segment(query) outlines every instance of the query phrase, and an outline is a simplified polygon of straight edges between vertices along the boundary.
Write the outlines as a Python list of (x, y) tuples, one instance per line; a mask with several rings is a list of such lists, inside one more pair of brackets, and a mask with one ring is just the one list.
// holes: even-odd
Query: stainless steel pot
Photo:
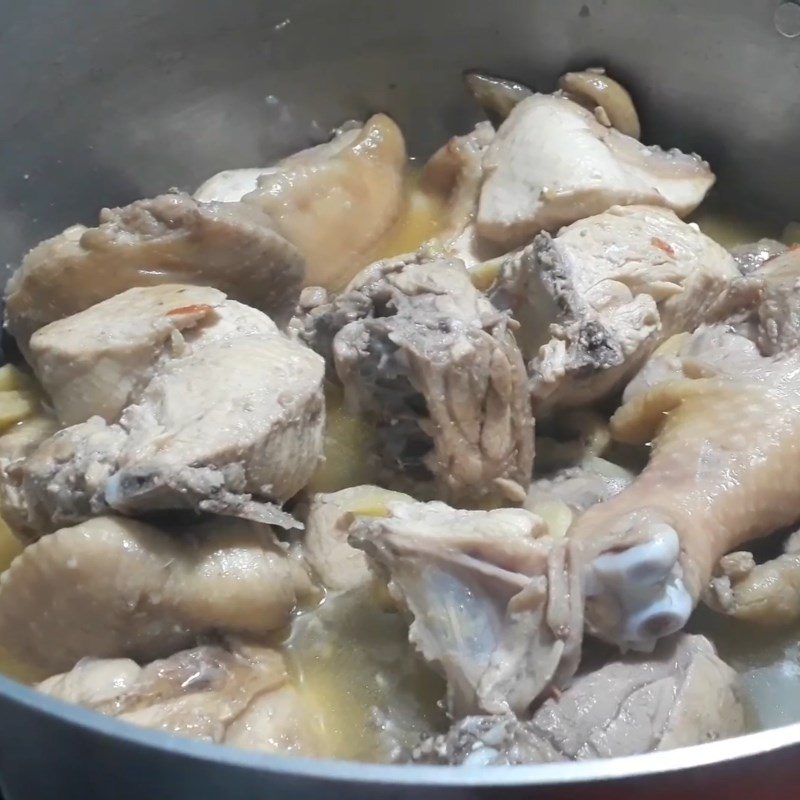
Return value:
[[(91, 220), (99, 206), (123, 203), (174, 186), (192, 187), (213, 172), (231, 166), (257, 165), (321, 137), (335, 123), (379, 109), (391, 112), (409, 134), (412, 149), (422, 154), (473, 119), (458, 77), (464, 67), (480, 67), (549, 89), (564, 68), (604, 63), (633, 89), (645, 124), (646, 140), (698, 151), (711, 160), (720, 176), (718, 196), (747, 213), (784, 221), (800, 216), (800, 39), (799, 8), (779, 8), (779, 0), (409, 0), (105, 0), (100, 4), (69, 0), (7, 0), (0, 5), (0, 264), (15, 264), (28, 246), (74, 222)], [(342, 798), (625, 798), (646, 793), (651, 800), (678, 797), (793, 797), (800, 768), (800, 725), (675, 752), (605, 762), (499, 769), (384, 767), (271, 758), (189, 742), (135, 729), (43, 697), (0, 678), (0, 783), (8, 800), (55, 798), (205, 799), (338, 797)]]

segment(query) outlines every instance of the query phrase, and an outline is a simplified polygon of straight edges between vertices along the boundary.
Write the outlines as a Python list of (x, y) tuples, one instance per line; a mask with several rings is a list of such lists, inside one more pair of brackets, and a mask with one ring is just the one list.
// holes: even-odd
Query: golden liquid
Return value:
[(442, 199), (420, 189), (420, 177), (418, 172), (413, 172), (409, 177), (404, 209), (399, 218), (370, 254), (368, 263), (415, 251), (423, 244), (437, 235), (442, 228), (446, 218), (446, 206)]

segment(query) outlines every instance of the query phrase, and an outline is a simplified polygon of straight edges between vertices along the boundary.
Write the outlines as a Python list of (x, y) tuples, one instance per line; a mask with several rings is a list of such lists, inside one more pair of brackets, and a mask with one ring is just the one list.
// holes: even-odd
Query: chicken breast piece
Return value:
[(702, 636), (682, 635), (661, 643), (652, 656), (628, 656), (577, 678), (559, 697), (546, 700), (528, 722), (509, 716), (469, 717), (456, 723), (447, 734), (427, 740), (414, 752), (415, 761), (476, 766), (519, 764), (621, 757), (693, 745), (738, 735), (746, 731), (737, 674), (717, 656), (711, 643)]
[(521, 509), (499, 509), (491, 511), (460, 511), (439, 502), (405, 503), (390, 503), (388, 517), (357, 520), (351, 529), (350, 542), (361, 548), (388, 573), (390, 593), (412, 614), (409, 638), (425, 659), (441, 671), (447, 680), (447, 700), (450, 713), (457, 717), (472, 713), (525, 713), (532, 702), (564, 673), (574, 669), (578, 643), (569, 637), (581, 627), (576, 627), (562, 543), (545, 536), (546, 527), (541, 519)]
[(217, 289), (176, 284), (164, 284), (159, 286), (129, 289), (84, 311), (42, 327), (32, 336), (29, 347), (31, 364), (38, 379), (49, 395), (60, 421), (65, 425), (82, 422), (96, 415), (110, 422), (118, 420), (123, 410), (138, 399), (153, 377), (170, 359), (187, 355), (195, 347), (235, 336), (257, 333), (278, 334), (274, 322), (263, 313), (229, 300)]
[(142, 667), (127, 659), (106, 660), (84, 659), (69, 672), (45, 680), (36, 687), (43, 693), (143, 727), (160, 730), (189, 738), (263, 752), (315, 756), (318, 748), (313, 722), (297, 691), (291, 686), (283, 659), (276, 651), (253, 647), (236, 647), (230, 650), (214, 646), (205, 646), (184, 651)]
[(285, 552), (268, 527), (240, 520), (211, 521), (168, 533), (129, 518), (99, 517), (45, 537), (27, 547), (0, 578), (0, 636), (7, 651), (22, 662), (49, 672), (70, 669), (81, 657), (126, 657), (143, 660), (164, 656), (196, 642), (201, 637), (219, 632), (261, 636), (286, 624), (299, 598), (312, 594), (311, 582), (301, 566)]
[(98, 228), (73, 227), (32, 249), (7, 284), (5, 324), (25, 353), (30, 336), (41, 326), (84, 310), (130, 288), (171, 283), (185, 283), (216, 287), (235, 300), (244, 302), (271, 315), (277, 322), (287, 322), (296, 302), (304, 277), (304, 263), (300, 252), (272, 229), (269, 217), (249, 203), (199, 203), (183, 193), (175, 193), (138, 201), (122, 208), (102, 210)]
[(626, 381), (660, 342), (676, 332), (692, 330), (713, 313), (731, 282), (740, 277), (731, 255), (696, 227), (682, 222), (668, 209), (643, 206), (616, 207), (562, 229), (555, 237), (543, 232), (522, 255), (521, 302), (529, 306), (528, 316), (536, 318), (540, 337), (549, 321), (549, 331), (529, 366), (536, 413), (542, 414), (560, 406), (584, 405), (609, 395)]
[(763, 357), (753, 342), (723, 325), (702, 328), (681, 340), (677, 354), (657, 356), (672, 361), (672, 370), (661, 370), (661, 382), (631, 383), (611, 424), (617, 439), (633, 443), (653, 442), (650, 463), (631, 485), (610, 500), (590, 508), (569, 531), (572, 563), (584, 570), (588, 630), (603, 638), (629, 648), (650, 648), (657, 639), (683, 627), (721, 557), (753, 539), (791, 525), (800, 518), (800, 458), (800, 418), (796, 401), (800, 371), (800, 352)]
[(388, 503), (398, 501), (412, 502), (411, 496), (370, 485), (363, 485), (348, 488), (332, 493), (314, 495), (311, 500), (302, 541), (302, 551), (307, 562), (313, 569), (322, 584), (332, 591), (346, 591), (364, 586), (371, 582), (372, 576), (366, 556), (362, 551), (351, 546), (348, 541), (349, 529), (357, 516), (380, 516), (386, 514)]
[(323, 354), (330, 351), (350, 409), (371, 414), (377, 419), (380, 450), (390, 480), (405, 479), (410, 489), (471, 506), (495, 499), (520, 503), (531, 477), (533, 454), (533, 426), (521, 355), (512, 335), (508, 315), (497, 311), (471, 282), (461, 261), (410, 263), (400, 259), (394, 262), (379, 262), (363, 272), (342, 295), (307, 312), (298, 324), (300, 336)]
[(481, 236), (511, 249), (530, 240), (542, 230), (552, 230), (618, 205), (646, 204), (667, 206), (683, 217), (698, 206), (716, 179), (707, 164), (698, 157), (685, 155), (676, 150), (666, 152), (657, 147), (646, 147), (636, 140), (600, 123), (591, 112), (563, 96), (536, 94), (515, 106), (499, 129), (483, 159), (484, 175), (477, 218), (477, 229)]
[(191, 348), (187, 355), (163, 362), (133, 405), (127, 406), (118, 423), (108, 424), (98, 417), (65, 429), (40, 444), (27, 458), (10, 463), (5, 470), (15, 498), (14, 513), (25, 520), (25, 527), (42, 533), (113, 510), (133, 515), (155, 510), (185, 508), (250, 518), (287, 527), (296, 526), (295, 520), (277, 507), (298, 492), (312, 476), (322, 454), (324, 425), (323, 360), (304, 346), (285, 337), (267, 321), (248, 335), (234, 335)]
[(377, 114), (362, 125), (343, 127), (330, 142), (297, 153), (268, 168), (257, 170), (256, 185), (252, 186), (254, 170), (234, 170), (214, 176), (194, 193), (198, 198), (220, 200), (242, 199), (244, 204), (265, 212), (273, 222), (275, 230), (302, 253), (307, 263), (306, 283), (338, 290), (369, 260), (369, 254), (398, 218), (403, 208), (407, 158), (404, 137), (396, 124), (384, 114)]

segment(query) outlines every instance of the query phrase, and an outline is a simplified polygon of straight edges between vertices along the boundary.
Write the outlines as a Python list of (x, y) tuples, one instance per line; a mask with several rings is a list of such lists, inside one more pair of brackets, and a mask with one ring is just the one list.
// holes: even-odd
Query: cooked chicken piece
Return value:
[(265, 324), (265, 331), (213, 341), (191, 350), (186, 356), (165, 361), (136, 401), (124, 411), (118, 423), (109, 425), (97, 417), (63, 430), (39, 446), (27, 459), (10, 463), (5, 471), (16, 493), (15, 513), (27, 520), (26, 527), (42, 533), (111, 510), (134, 514), (155, 510), (188, 508), (255, 519), (288, 527), (296, 525), (292, 517), (276, 508), (296, 493), (309, 481), (321, 457), (324, 426), (323, 362), (316, 354)]
[[(277, 231), (302, 253), (307, 263), (306, 283), (338, 290), (369, 260), (369, 252), (388, 231), (403, 209), (407, 157), (403, 135), (397, 125), (387, 116), (378, 113), (361, 125), (340, 130), (331, 141), (290, 156), (273, 167), (262, 170), (257, 179), (257, 188), (242, 197), (243, 203), (262, 210), (270, 217)], [(247, 184), (252, 180), (252, 170), (228, 172), (226, 178), (216, 175), (197, 191), (200, 197), (229, 198), (236, 196), (232, 183)]]
[(446, 209), (446, 222), (429, 247), (433, 250), (440, 250), (449, 257), (462, 259), (471, 272), (480, 270), (482, 264), (504, 252), (501, 247), (480, 237), (475, 227), (480, 189), (483, 178), (482, 159), (494, 136), (494, 130), (488, 122), (477, 124), (472, 132), (466, 135), (453, 137), (431, 157), (425, 166), (421, 178), (421, 187), (426, 191), (443, 199)]
[(301, 566), (285, 552), (268, 527), (238, 520), (212, 521), (170, 533), (127, 518), (100, 517), (49, 535), (28, 546), (0, 578), (0, 639), (7, 651), (24, 663), (53, 672), (70, 668), (82, 657), (128, 657), (144, 660), (167, 655), (215, 632), (263, 635), (286, 624), (299, 598), (312, 594), (311, 582)]
[(750, 244), (733, 247), (730, 251), (741, 273), (746, 276), (759, 269), (769, 260), (785, 253), (788, 249), (786, 245), (776, 240), (764, 238)]
[(208, 179), (192, 194), (193, 198), (200, 202), (238, 202), (247, 194), (258, 188), (258, 180), (261, 175), (270, 171), (271, 167), (261, 168), (241, 168), (221, 171)]
[(629, 93), (623, 86), (606, 74), (604, 68), (590, 68), (584, 71), (564, 73), (559, 80), (559, 86), (568, 98), (582, 105), (594, 114), (597, 120), (607, 127), (613, 127), (621, 133), (636, 139), (640, 138), (641, 131), (638, 114)]
[(668, 209), (640, 206), (619, 207), (578, 222), (560, 231), (556, 237), (543, 232), (524, 253), (522, 291), (542, 332), (549, 321), (550, 331), (529, 368), (536, 412), (542, 414), (557, 406), (584, 405), (609, 395), (630, 377), (659, 342), (677, 332), (694, 329), (715, 309), (726, 289), (740, 275), (729, 253), (693, 226), (682, 222)]
[(765, 261), (760, 268), (751, 274), (751, 282), (756, 282), (761, 292), (758, 310), (758, 342), (761, 352), (767, 355), (775, 355), (782, 352), (796, 351), (800, 346), (800, 249), (796, 248)]
[(477, 219), (478, 233), (509, 250), (530, 240), (542, 230), (551, 230), (618, 205), (640, 204), (663, 205), (684, 216), (697, 207), (716, 179), (707, 164), (698, 157), (685, 155), (676, 150), (666, 152), (656, 147), (646, 147), (634, 139), (600, 123), (591, 112), (563, 96), (538, 94), (519, 102), (499, 130), (483, 158), (484, 176)]
[(276, 651), (252, 647), (237, 647), (231, 652), (220, 647), (205, 646), (181, 652), (143, 667), (127, 659), (107, 660), (83, 659), (70, 672), (49, 678), (38, 685), (39, 691), (143, 727), (156, 729), (185, 737), (264, 752), (314, 756), (318, 750), (317, 735), (310, 715), (290, 682), (283, 659)]
[(595, 504), (606, 501), (626, 488), (635, 478), (633, 473), (611, 462), (598, 457), (591, 456), (576, 466), (561, 469), (551, 476), (533, 480), (523, 507), (547, 521), (550, 534), (554, 536), (565, 535), (574, 518)]
[(304, 276), (304, 262), (298, 251), (271, 228), (271, 220), (252, 204), (230, 203), (199, 203), (180, 192), (138, 201), (122, 208), (102, 210), (98, 228), (73, 227), (31, 250), (9, 282), (6, 292), (6, 326), (25, 352), (30, 336), (41, 326), (84, 310), (133, 286), (151, 286), (166, 283), (187, 283), (217, 287), (231, 297), (268, 313), (279, 322), (285, 322), (293, 310)]
[(363, 271), (344, 294), (307, 312), (298, 323), (299, 335), (321, 353), (333, 351), (333, 360), (351, 409), (372, 414), (377, 419), (381, 453), (385, 467), (396, 482), (399, 472), (414, 489), (456, 502), (478, 504), (497, 499), (521, 503), (530, 480), (533, 456), (533, 427), (522, 359), (510, 330), (508, 314), (498, 312), (474, 286), (460, 260), (419, 263), (381, 262)]
[(683, 635), (661, 643), (652, 656), (629, 656), (580, 677), (558, 697), (546, 701), (527, 722), (511, 716), (469, 717), (456, 723), (447, 734), (427, 740), (414, 752), (415, 761), (476, 766), (519, 764), (620, 757), (699, 744), (741, 734), (745, 728), (737, 674), (717, 656), (711, 643), (702, 636)]
[(800, 352), (763, 357), (751, 341), (723, 325), (702, 328), (681, 340), (677, 354), (657, 356), (674, 362), (661, 382), (631, 383), (612, 421), (612, 431), (622, 442), (641, 443), (652, 441), (652, 455), (646, 468), (628, 488), (609, 500), (587, 510), (570, 531), (571, 563), (584, 573), (588, 630), (600, 637), (627, 647), (643, 649), (684, 625), (720, 558), (748, 541), (788, 526), (800, 519), (800, 463), (795, 454), (800, 436), (800, 415), (796, 400), (800, 385)]
[(277, 328), (270, 318), (258, 311), (226, 298), (220, 290), (176, 284), (131, 289), (78, 313), (40, 328), (30, 339), (30, 361), (40, 382), (49, 395), (60, 421), (66, 425), (82, 422), (96, 415), (110, 422), (118, 420), (124, 408), (137, 401), (152, 378), (168, 360), (186, 355), (195, 347), (239, 335), (277, 334)]
[(800, 530), (791, 535), (785, 544), (784, 553), (776, 558), (758, 565), (750, 552), (737, 552), (728, 554), (721, 559), (704, 598), (714, 609), (733, 617), (769, 626), (786, 626), (795, 623), (800, 617)]
[(322, 584), (329, 589), (336, 591), (346, 591), (368, 584), (372, 578), (365, 554), (348, 543), (349, 528), (357, 516), (381, 516), (387, 513), (387, 504), (393, 501), (412, 501), (411, 496), (369, 485), (361, 485), (328, 494), (316, 494), (312, 498), (307, 518), (303, 540), (303, 554)]
[(21, 541), (26, 543), (39, 537), (39, 531), (30, 529), (24, 499), (20, 494), (19, 484), (8, 474), (11, 466), (25, 460), (32, 451), (57, 431), (58, 427), (55, 421), (45, 415), (39, 415), (23, 422), (0, 437), (0, 514), (15, 536)]
[(510, 80), (493, 76), (476, 71), (466, 71), (463, 77), (467, 89), (481, 107), (493, 125), (498, 125), (506, 119), (512, 110), (520, 102), (533, 94), (532, 90), (523, 84)]
[(571, 635), (579, 631), (561, 542), (542, 535), (547, 531), (542, 520), (522, 509), (501, 509), (490, 511), (460, 511), (439, 502), (423, 503), (389, 503), (389, 516), (382, 518), (359, 518), (351, 529), (350, 542), (361, 548), (388, 573), (390, 593), (412, 614), (409, 638), (423, 656), (446, 676), (448, 709), (455, 716), (482, 712), (524, 714), (532, 702), (549, 686), (574, 669), (578, 644)]

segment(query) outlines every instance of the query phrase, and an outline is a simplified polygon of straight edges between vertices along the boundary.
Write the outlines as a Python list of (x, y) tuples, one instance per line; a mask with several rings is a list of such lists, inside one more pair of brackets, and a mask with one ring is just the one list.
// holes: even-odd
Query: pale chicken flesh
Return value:
[(425, 658), (442, 672), (448, 683), (448, 708), (454, 716), (483, 712), (525, 714), (533, 701), (547, 688), (575, 668), (576, 642), (563, 634), (575, 630), (572, 587), (566, 569), (563, 544), (548, 537), (543, 520), (522, 509), (501, 509), (490, 511), (460, 511), (439, 502), (419, 503), (389, 503), (388, 517), (359, 519), (352, 527), (350, 541), (365, 551), (388, 575), (390, 592), (411, 614), (410, 640)]
[(384, 114), (376, 114), (365, 123), (347, 126), (337, 132), (331, 141), (293, 155), (268, 168), (230, 171), (214, 176), (196, 191), (195, 197), (210, 200), (240, 200), (265, 212), (273, 222), (275, 229), (304, 255), (307, 266), (306, 283), (339, 290), (368, 261), (370, 252), (396, 221), (403, 209), (407, 162), (404, 138), (396, 123)]
[(9, 281), (6, 291), (5, 325), (24, 351), (32, 334), (45, 324), (74, 314), (133, 287), (176, 282), (216, 287), (233, 298), (266, 312), (284, 323), (292, 312), (305, 275), (304, 261), (298, 250), (273, 230), (270, 218), (253, 205), (238, 203), (200, 203), (178, 192), (135, 202), (123, 208), (102, 210), (98, 227), (75, 226), (32, 249)]
[(536, 763), (628, 756), (713, 741), (743, 733), (746, 728), (737, 674), (717, 656), (711, 643), (703, 637), (683, 635), (660, 644), (652, 656), (629, 656), (580, 676), (558, 697), (546, 700), (528, 722), (509, 716), (473, 716), (457, 722), (448, 733), (425, 741), (414, 753), (415, 761), (477, 766)]
[(612, 429), (622, 441), (641, 443), (652, 440), (652, 453), (646, 468), (628, 488), (606, 502), (592, 507), (577, 521), (569, 533), (573, 560), (584, 572), (588, 629), (598, 636), (626, 647), (649, 648), (656, 639), (683, 627), (722, 556), (749, 541), (795, 523), (800, 516), (800, 459), (800, 416), (795, 399), (800, 388), (800, 352), (771, 357), (761, 355), (754, 343), (723, 324), (678, 338), (672, 352), (665, 348), (653, 358), (668, 362), (663, 369), (652, 368), (629, 386), (623, 405), (612, 419)]
[(197, 642), (201, 637), (224, 633), (262, 636), (286, 624), (299, 600), (315, 593), (302, 564), (292, 559), (268, 527), (240, 520), (209, 521), (178, 530), (166, 530), (123, 517), (98, 517), (74, 527), (62, 529), (27, 547), (0, 578), (0, 638), (6, 651), (36, 668), (50, 673), (70, 668), (83, 657), (126, 657), (143, 660), (165, 656)]
[(699, 157), (653, 147), (646, 147), (636, 140), (600, 123), (591, 112), (564, 96), (535, 94), (516, 105), (499, 129), (483, 159), (484, 175), (477, 217), (477, 230), (480, 235), (509, 249), (529, 241), (540, 231), (553, 230), (616, 205), (645, 204), (667, 206), (683, 217), (698, 206), (716, 179), (708, 166)]
[(523, 363), (506, 314), (497, 310), (472, 284), (462, 262), (453, 260), (413, 263), (400, 260), (377, 263), (360, 274), (344, 294), (305, 313), (299, 321), (300, 335), (321, 353), (330, 353), (350, 408), (376, 417), (387, 479), (443, 499), (475, 503), (489, 497), (521, 502), (530, 479), (533, 457), (533, 431)]
[(206, 646), (180, 652), (142, 667), (127, 659), (100, 660), (88, 658), (81, 661), (68, 673), (53, 676), (37, 685), (38, 690), (48, 695), (80, 705), (135, 725), (201, 741), (222, 743), (235, 747), (263, 752), (312, 756), (318, 753), (318, 734), (311, 714), (291, 682), (283, 659), (277, 651), (259, 647), (235, 645), (229, 648)]
[[(636, 371), (650, 352), (664, 339), (677, 332), (691, 330), (712, 315), (732, 281), (740, 277), (731, 254), (693, 226), (683, 222), (669, 209), (645, 206), (616, 207), (568, 226), (554, 236), (543, 232), (524, 255), (519, 304), (531, 306), (544, 341), (528, 366), (536, 412), (542, 414), (560, 406), (585, 405), (612, 394)], [(541, 330), (550, 321), (549, 331)]]
[[(321, 458), (324, 424), (323, 361), (311, 350), (283, 335), (266, 315), (214, 294), (214, 302), (185, 307), (175, 286), (134, 290), (134, 298), (114, 298), (58, 323), (35, 342), (37, 357), (34, 361), (52, 393), (57, 410), (87, 420), (61, 430), (24, 457), (6, 464), (4, 474), (14, 500), (11, 512), (31, 530), (48, 531), (114, 510), (129, 514), (168, 509), (189, 509), (240, 516), (291, 527), (295, 521), (278, 507), (306, 485)], [(139, 369), (129, 371), (131, 384), (119, 383), (112, 392), (102, 390), (109, 373), (123, 373), (134, 359)], [(176, 317), (196, 323), (184, 338), (173, 321)], [(117, 333), (110, 337), (97, 336), (96, 329), (110, 324)], [(190, 290), (190, 294), (212, 299), (211, 290)], [(88, 352), (88, 365), (75, 357)], [(113, 419), (109, 424), (98, 415), (104, 412)]]
[(191, 196), (177, 190), (102, 212), (96, 227), (75, 226), (31, 249), (7, 285), (5, 325), (28, 364), (0, 369), (0, 669), (22, 674), (42, 692), (143, 727), (258, 751), (367, 761), (494, 765), (620, 757), (706, 742), (743, 732), (751, 698), (708, 640), (682, 631), (701, 599), (716, 612), (700, 608), (688, 629), (708, 631), (737, 670), (743, 664), (714, 627), (790, 625), (800, 619), (800, 532), (776, 543), (800, 523), (800, 253), (751, 223), (726, 232), (710, 211), (685, 222), (716, 181), (701, 157), (641, 144), (639, 116), (627, 91), (599, 68), (564, 74), (553, 95), (472, 71), (466, 84), (490, 120), (446, 141), (417, 173), (399, 125), (383, 113), (340, 125), (324, 143), (262, 166), (218, 172)]

